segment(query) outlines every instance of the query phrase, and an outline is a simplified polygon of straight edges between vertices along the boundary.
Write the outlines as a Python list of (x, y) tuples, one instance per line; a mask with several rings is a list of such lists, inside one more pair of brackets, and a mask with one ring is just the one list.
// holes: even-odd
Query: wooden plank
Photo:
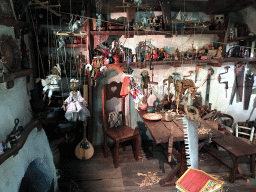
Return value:
[(41, 127), (38, 119), (32, 119), (24, 128), (24, 129), (21, 133), (21, 137), (18, 139), (16, 144), (14, 146), (13, 144), (11, 149), (7, 149), (4, 153), (0, 155), (0, 165), (10, 157), (13, 155), (17, 155), (19, 151), (24, 145), (30, 133), (33, 129), (37, 127), (39, 132), (40, 129), (41, 131)]
[[(134, 35), (173, 35), (172, 31), (133, 31), (131, 32), (130, 30), (130, 33), (134, 32)], [(183, 33), (182, 31), (182, 34), (186, 35), (197, 34), (225, 34), (225, 31), (223, 30), (217, 30), (207, 31), (203, 31), (199, 30), (201, 31), (186, 31)], [(125, 35), (126, 31), (90, 31), (90, 34), (93, 35)], [(175, 35), (177, 34), (175, 33), (173, 34)], [(181, 34), (181, 33), (179, 34), (180, 36)]]
[(25, 70), (21, 70), (16, 72), (10, 73), (4, 73), (0, 78), (0, 83), (11, 81), (17, 78), (19, 78), (29, 75), (33, 73), (33, 69), (27, 69)]
[(211, 140), (216, 143), (225, 149), (230, 152), (237, 157), (245, 156), (247, 155), (256, 154), (256, 147), (255, 145), (251, 145), (245, 142), (239, 138), (232, 135), (222, 135), (222, 137), (214, 138)]
[(74, 36), (87, 36), (87, 33), (75, 33), (67, 32), (65, 33), (56, 33), (55, 35), (69, 36), (73, 37)]
[[(148, 160), (142, 150), (140, 150), (140, 161), (135, 161), (132, 153), (132, 149), (129, 145), (126, 151), (120, 151), (120, 158), (124, 162), (120, 163), (121, 175), (116, 176), (114, 170), (113, 159), (110, 155), (108, 158), (103, 158), (103, 155), (101, 146), (95, 146), (95, 153), (91, 160), (83, 161), (79, 160), (74, 157), (67, 156), (66, 159), (61, 159), (60, 165), (61, 173), (63, 170), (65, 174), (65, 178), (61, 178), (58, 182), (60, 186), (60, 191), (65, 191), (70, 188), (68, 184), (70, 180), (68, 173), (70, 172), (75, 179), (77, 171), (81, 177), (77, 178), (76, 182), (81, 190), (86, 192), (103, 191), (111, 191), (115, 192), (123, 191), (127, 192), (140, 191), (154, 191), (165, 192), (169, 191), (173, 192), (176, 191), (175, 187), (168, 187), (166, 188), (162, 187), (158, 184), (147, 187), (139, 187), (136, 182), (140, 183), (145, 178), (141, 176), (140, 177), (136, 176), (138, 172), (144, 173), (157, 171), (158, 176), (161, 178), (165, 177), (171, 168), (160, 151), (153, 151), (154, 157)], [(237, 176), (234, 184), (228, 182), (230, 172), (228, 169), (217, 162), (207, 153), (199, 153), (199, 169), (200, 169), (215, 177), (222, 178), (221, 180), (225, 181), (224, 186), (224, 191), (237, 191), (250, 192), (255, 189), (255, 184), (247, 184), (244, 178)], [(231, 164), (232, 162), (227, 151), (219, 151), (213, 147), (213, 152), (218, 154), (219, 157), (223, 159), (226, 163)], [(249, 159), (246, 155), (246, 158), (241, 158), (241, 163), (246, 161), (248, 172), (249, 170)], [(162, 173), (159, 165), (163, 163), (165, 169), (165, 173)], [(90, 177), (86, 175), (89, 170), (89, 175), (95, 173), (97, 176)], [(105, 175), (102, 176), (96, 172), (99, 171)], [(113, 174), (108, 174), (109, 170)], [(109, 175), (110, 178), (105, 178)], [(89, 180), (82, 180), (85, 178)]]
[(3, 25), (8, 26), (12, 26), (20, 28), (24, 27), (24, 26), (28, 24), (22, 21), (17, 20), (9, 18), (0, 18), (0, 24)]
[(38, 0), (34, 0), (35, 2), (36, 3), (40, 5), (41, 7), (46, 9), (57, 16), (61, 16), (62, 15), (58, 13), (50, 8), (46, 7), (48, 6)]
[[(61, 5), (47, 5), (46, 7), (48, 8), (57, 7), (61, 7)], [(44, 7), (37, 6), (33, 8), (38, 9), (42, 8)]]
[(81, 181), (76, 181), (76, 182), (79, 186), (79, 187), (82, 191), (91, 192), (125, 192), (125, 188), (123, 184), (123, 179), (121, 178), (117, 179), (109, 179), (99, 180)]
[(170, 133), (169, 131), (161, 121), (153, 121), (147, 120), (143, 118), (143, 115), (147, 113), (148, 112), (144, 111), (141, 110), (137, 112), (139, 113), (139, 114), (143, 120), (144, 124), (146, 125), (152, 136), (157, 144), (162, 143), (167, 143)]
[(111, 179), (115, 179), (122, 178), (121, 168), (120, 167), (115, 169), (114, 167), (109, 166), (107, 167), (91, 167), (91, 168), (89, 167), (81, 169), (66, 169), (62, 170), (62, 177), (65, 178), (70, 178), (74, 180), (94, 180)]

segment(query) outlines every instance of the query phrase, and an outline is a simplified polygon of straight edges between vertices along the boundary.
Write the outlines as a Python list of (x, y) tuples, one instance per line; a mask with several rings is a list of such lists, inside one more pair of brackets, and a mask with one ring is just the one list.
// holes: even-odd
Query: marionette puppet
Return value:
[(69, 96), (64, 102), (62, 107), (65, 112), (65, 118), (69, 121), (71, 121), (76, 122), (77, 120), (82, 121), (86, 120), (86, 118), (90, 116), (90, 113), (88, 109), (86, 108), (87, 104), (87, 103), (82, 96), (79, 90), (79, 81), (75, 79), (71, 79), (70, 82), (70, 87), (72, 91), (71, 91)]
[(36, 83), (38, 83), (41, 79), (41, 83), (43, 87), (43, 95), (44, 93), (43, 101), (45, 101), (48, 92), (49, 103), (48, 104), (49, 106), (52, 101), (51, 99), (53, 92), (58, 91), (60, 91), (60, 87), (58, 85), (59, 80), (61, 79), (60, 74), (61, 76), (61, 70), (59, 64), (56, 65), (58, 66), (54, 66), (52, 70), (51, 68), (51, 74), (49, 75), (44, 79), (38, 78), (36, 79)]

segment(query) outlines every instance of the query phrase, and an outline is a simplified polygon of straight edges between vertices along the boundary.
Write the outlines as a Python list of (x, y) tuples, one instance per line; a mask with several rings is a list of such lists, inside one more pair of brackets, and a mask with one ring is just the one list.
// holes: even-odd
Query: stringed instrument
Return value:
[(78, 159), (83, 160), (87, 160), (91, 158), (92, 157), (94, 153), (94, 149), (91, 143), (87, 140), (86, 135), (86, 127), (84, 124), (84, 136), (82, 141), (76, 146), (75, 151), (75, 155)]
[[(84, 133), (83, 140), (76, 146), (75, 151), (75, 155), (78, 159), (85, 160), (89, 159), (93, 156), (94, 152), (94, 149), (91, 143), (87, 140), (86, 135), (86, 126), (87, 122), (86, 119), (83, 123), (84, 129)], [(88, 100), (88, 85), (83, 85), (83, 89), (84, 93), (83, 92), (84, 98), (87, 102)]]

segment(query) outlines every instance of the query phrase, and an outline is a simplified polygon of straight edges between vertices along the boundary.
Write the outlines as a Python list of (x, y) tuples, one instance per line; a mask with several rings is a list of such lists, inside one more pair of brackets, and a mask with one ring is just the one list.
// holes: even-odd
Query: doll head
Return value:
[(51, 70), (51, 74), (54, 75), (61, 75), (61, 70), (59, 64), (56, 65), (58, 66), (54, 66)]
[(75, 79), (71, 79), (70, 82), (70, 88), (72, 91), (76, 91), (79, 87), (79, 81)]

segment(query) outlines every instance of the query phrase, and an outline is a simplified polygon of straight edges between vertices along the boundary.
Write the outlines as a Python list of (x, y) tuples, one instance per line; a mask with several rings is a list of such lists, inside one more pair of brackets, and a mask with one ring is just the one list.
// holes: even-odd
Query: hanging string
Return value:
[[(48, 21), (49, 21), (48, 12), (48, 11), (47, 12), (47, 31), (48, 45), (48, 63), (49, 67), (48, 65), (49, 69), (49, 75), (51, 70), (50, 65), (50, 58), (49, 60), (50, 55), (49, 57), (50, 53), (49, 49), (50, 47), (49, 32), (50, 31)], [(47, 5), (47, 10), (48, 10), (48, 4)]]
[(38, 35), (36, 28), (33, 21), (32, 12), (30, 7), (29, 5), (29, 9), (31, 20), (32, 22), (35, 35), (37, 44), (38, 56), (38, 63), (39, 75), (40, 77), (41, 72), (39, 64), (39, 60), (41, 61), (41, 65), (44, 77), (44, 78), (46, 77), (45, 74), (43, 64), (40, 50), (39, 46), (39, 42)]

